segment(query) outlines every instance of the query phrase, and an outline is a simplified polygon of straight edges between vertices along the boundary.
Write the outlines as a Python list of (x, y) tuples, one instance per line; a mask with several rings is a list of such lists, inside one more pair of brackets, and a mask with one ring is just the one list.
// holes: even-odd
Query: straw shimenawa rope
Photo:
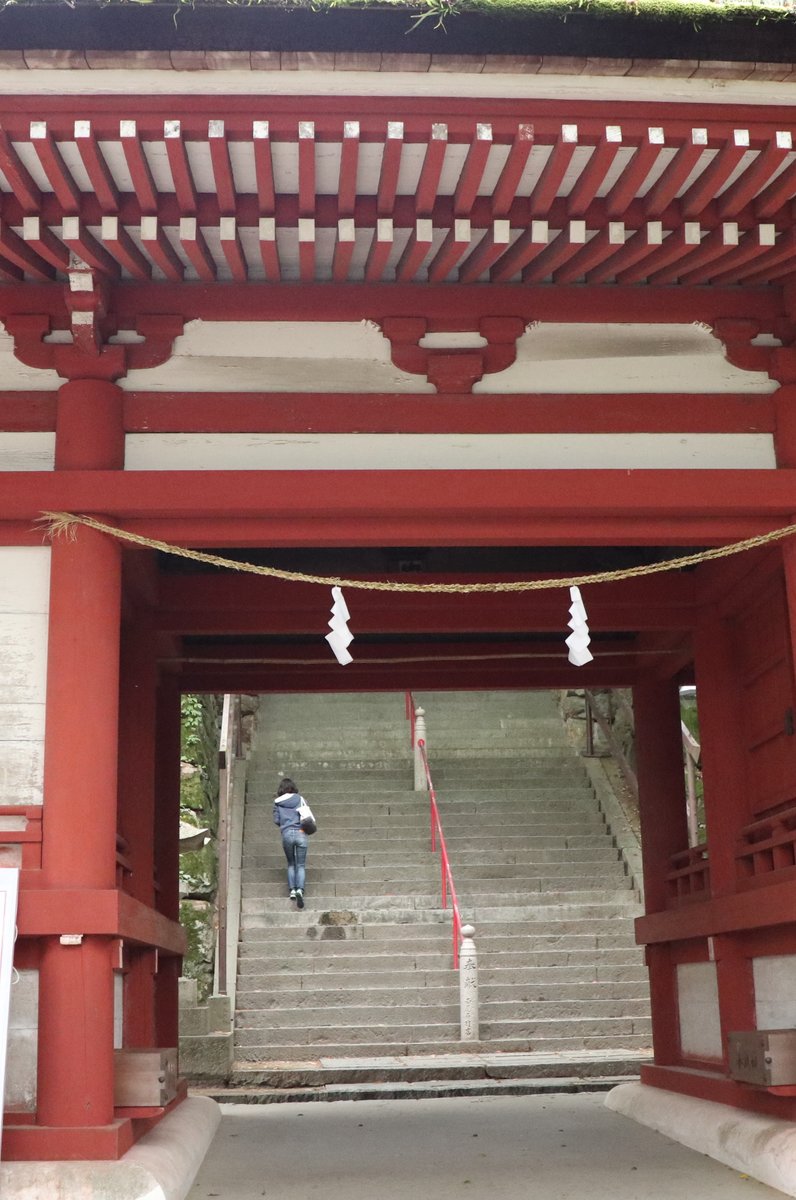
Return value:
[(441, 593), (446, 594), (500, 593), (538, 591), (619, 581), (657, 574), (727, 557), (781, 540), (796, 533), (796, 523), (740, 541), (660, 562), (616, 570), (551, 579), (534, 579), (484, 583), (415, 583), (381, 580), (358, 580), (335, 576), (322, 576), (237, 561), (153, 539), (103, 522), (89, 516), (58, 512), (43, 512), (40, 519), (51, 539), (59, 536), (74, 537), (80, 525), (130, 543), (221, 568), (293, 582), (371, 591), (406, 593)]

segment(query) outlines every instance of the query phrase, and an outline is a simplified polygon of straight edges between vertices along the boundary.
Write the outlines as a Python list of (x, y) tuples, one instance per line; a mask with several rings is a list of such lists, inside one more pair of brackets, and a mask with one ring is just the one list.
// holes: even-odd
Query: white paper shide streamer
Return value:
[(340, 587), (335, 585), (332, 589), (332, 598), (333, 602), (331, 610), (332, 616), (328, 623), (331, 630), (326, 639), (340, 665), (346, 665), (354, 661), (347, 648), (354, 638), (347, 625), (350, 615)]
[(572, 632), (565, 640), (569, 651), (568, 656), (569, 662), (576, 666), (581, 666), (593, 660), (593, 656), (589, 649), (590, 637), (585, 607), (578, 587), (574, 586), (570, 588), (571, 604), (569, 609), (570, 617), (568, 624)]

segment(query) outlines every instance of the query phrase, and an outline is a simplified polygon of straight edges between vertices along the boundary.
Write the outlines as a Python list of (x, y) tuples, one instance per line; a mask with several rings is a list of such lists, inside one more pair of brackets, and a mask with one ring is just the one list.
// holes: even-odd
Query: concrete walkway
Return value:
[(474, 1200), (584, 1200), (683, 1200), (684, 1195), (706, 1200), (780, 1200), (783, 1195), (606, 1109), (602, 1095), (587, 1095), (346, 1102), (256, 1106), (224, 1105), (222, 1125), (187, 1199), (268, 1200)]

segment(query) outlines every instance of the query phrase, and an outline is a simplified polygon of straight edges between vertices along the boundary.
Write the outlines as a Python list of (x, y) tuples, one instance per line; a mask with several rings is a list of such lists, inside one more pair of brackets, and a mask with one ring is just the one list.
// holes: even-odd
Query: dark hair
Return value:
[(286, 777), (281, 780), (278, 786), (276, 794), (277, 797), (291, 793), (298, 793), (299, 790), (297, 785), (290, 778)]

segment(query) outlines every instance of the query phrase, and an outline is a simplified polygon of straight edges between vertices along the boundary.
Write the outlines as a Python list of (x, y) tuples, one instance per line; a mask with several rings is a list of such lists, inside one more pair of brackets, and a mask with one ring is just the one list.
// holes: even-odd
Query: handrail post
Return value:
[(467, 1042), (479, 1041), (479, 1010), (477, 954), (473, 937), (476, 929), (468, 924), (461, 927), (461, 941), (459, 953), (460, 1003), (460, 1040)]
[(217, 909), (216, 994), (226, 995), (228, 991), (227, 966), (227, 944), (229, 852), (229, 821), (230, 797), (234, 758), (234, 720), (235, 714), (231, 695), (224, 695), (218, 757), (219, 767), (219, 807), (217, 841), (218, 866)]
[(586, 736), (585, 755), (588, 757), (594, 757), (594, 742), (593, 719), (591, 699), (589, 692), (585, 689), (584, 693), (585, 709), (585, 728)]
[(421, 751), (420, 744), (426, 744), (426, 731), (425, 710), (421, 707), (417, 707), (414, 713), (414, 791), (427, 791), (427, 783), (425, 767)]

